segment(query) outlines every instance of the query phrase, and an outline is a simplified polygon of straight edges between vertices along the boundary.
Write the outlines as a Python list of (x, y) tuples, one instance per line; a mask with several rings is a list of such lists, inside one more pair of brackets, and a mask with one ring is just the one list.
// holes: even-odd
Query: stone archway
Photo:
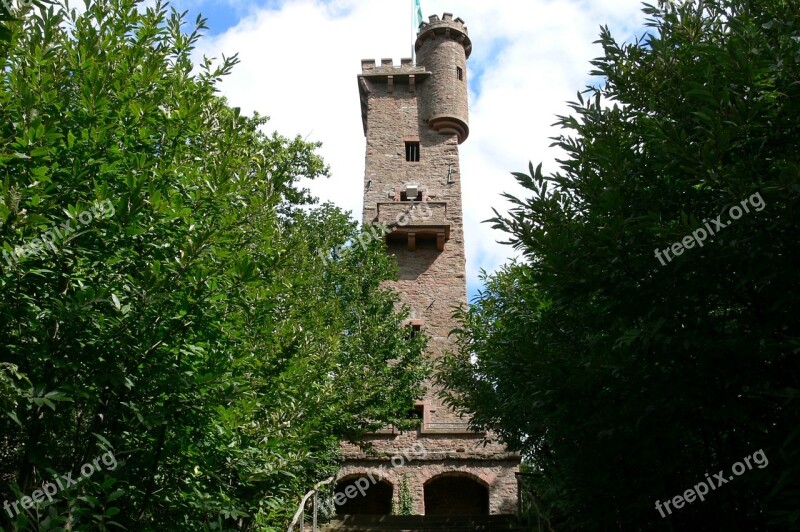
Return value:
[(342, 493), (347, 500), (341, 505), (336, 505), (336, 515), (387, 515), (391, 514), (392, 507), (393, 487), (387, 480), (379, 480), (373, 484), (369, 478), (362, 476), (352, 476), (338, 481), (335, 490), (336, 494)]
[(424, 486), (424, 493), (425, 515), (452, 516), (458, 515), (462, 516), (469, 515), (489, 515), (489, 491), (486, 485), (473, 477), (457, 473), (444, 473), (427, 481)]

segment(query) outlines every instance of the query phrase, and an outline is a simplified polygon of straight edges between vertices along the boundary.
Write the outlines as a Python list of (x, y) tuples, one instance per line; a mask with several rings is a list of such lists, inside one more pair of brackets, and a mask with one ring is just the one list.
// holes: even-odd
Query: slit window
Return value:
[(406, 161), (411, 162), (420, 162), (420, 142), (405, 142), (405, 147)]
[(456, 67), (457, 78), (459, 81), (463, 81), (464, 77), (464, 73), (462, 68), (460, 67)]

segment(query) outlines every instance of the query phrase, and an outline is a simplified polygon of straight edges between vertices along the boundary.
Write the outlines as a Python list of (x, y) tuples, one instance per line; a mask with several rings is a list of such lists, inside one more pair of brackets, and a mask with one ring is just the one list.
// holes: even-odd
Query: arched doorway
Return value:
[(460, 515), (489, 515), (489, 490), (485, 485), (470, 477), (462, 475), (445, 474), (430, 479), (424, 486), (425, 515), (449, 516)]
[[(374, 484), (368, 477), (351, 477), (339, 481), (336, 486), (335, 494), (344, 494), (345, 503), (341, 505), (336, 504), (336, 514), (341, 515), (391, 515), (393, 490), (392, 485), (384, 480), (377, 480)], [(340, 501), (343, 496), (339, 496)]]

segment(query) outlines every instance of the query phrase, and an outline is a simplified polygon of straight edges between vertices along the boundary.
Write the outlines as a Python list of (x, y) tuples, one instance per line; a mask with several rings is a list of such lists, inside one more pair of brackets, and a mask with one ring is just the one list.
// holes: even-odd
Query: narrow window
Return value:
[(424, 421), (424, 405), (415, 405), (413, 409), (409, 410), (407, 413), (406, 418), (410, 420), (419, 420), (420, 423)]
[(419, 324), (409, 324), (408, 326), (407, 339), (411, 339), (415, 337), (419, 333), (421, 329), (421, 325)]
[(413, 409), (409, 410), (407, 413), (407, 419), (415, 419), (424, 420), (424, 405), (415, 405)]
[(405, 144), (406, 161), (411, 162), (420, 162), (420, 146), (419, 142), (411, 142), (407, 141)]
[(463, 81), (463, 79), (464, 75), (463, 70), (461, 67), (457, 67), (456, 72), (457, 70), (457, 78), (459, 81)]

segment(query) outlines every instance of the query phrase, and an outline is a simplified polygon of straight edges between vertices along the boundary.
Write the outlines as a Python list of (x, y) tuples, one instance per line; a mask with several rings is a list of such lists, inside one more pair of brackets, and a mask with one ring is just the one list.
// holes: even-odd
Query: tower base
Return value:
[(407, 511), (414, 515), (439, 516), (466, 516), (512, 514), (517, 510), (517, 483), (515, 475), (520, 463), (520, 455), (508, 452), (501, 444), (493, 443), (484, 446), (484, 435), (472, 432), (446, 431), (425, 434), (422, 430), (412, 433), (398, 433), (388, 430), (383, 434), (371, 436), (364, 448), (350, 444), (343, 444), (345, 460), (337, 478), (335, 493), (343, 493), (336, 502), (336, 513), (342, 515), (385, 515)]

